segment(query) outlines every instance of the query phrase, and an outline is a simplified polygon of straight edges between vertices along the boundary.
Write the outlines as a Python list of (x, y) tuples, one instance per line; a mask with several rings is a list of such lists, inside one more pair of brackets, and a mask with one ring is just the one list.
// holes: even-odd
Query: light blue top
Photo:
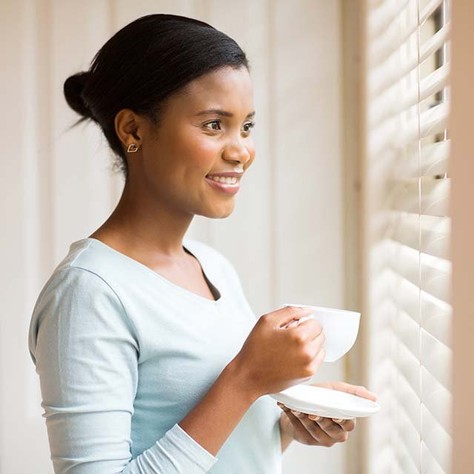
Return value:
[(207, 278), (221, 295), (216, 301), (207, 299), (174, 284), (145, 266), (95, 239), (87, 238), (72, 244), (69, 254), (57, 268), (39, 296), (30, 325), (29, 348), (40, 378), (44, 412), (55, 473), (64, 474), (156, 474), (202, 474), (273, 474), (281, 472), (280, 437), (278, 423), (280, 411), (270, 397), (262, 397), (254, 403), (215, 457), (210, 454), (182, 430), (177, 424), (203, 396), (229, 361), (237, 354), (256, 320), (245, 298), (233, 267), (216, 251), (197, 241), (184, 241), (185, 248), (198, 259)]

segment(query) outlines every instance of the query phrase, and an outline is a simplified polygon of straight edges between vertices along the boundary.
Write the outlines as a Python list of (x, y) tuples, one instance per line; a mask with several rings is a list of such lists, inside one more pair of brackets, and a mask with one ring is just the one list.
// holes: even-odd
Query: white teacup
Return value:
[(315, 311), (308, 317), (314, 317), (322, 326), (325, 336), (325, 342), (324, 346), (326, 353), (324, 362), (333, 362), (339, 359), (347, 353), (353, 346), (357, 337), (360, 319), (360, 313), (352, 311), (315, 306), (298, 304), (285, 304), (285, 306), (290, 306), (306, 308), (310, 308)]

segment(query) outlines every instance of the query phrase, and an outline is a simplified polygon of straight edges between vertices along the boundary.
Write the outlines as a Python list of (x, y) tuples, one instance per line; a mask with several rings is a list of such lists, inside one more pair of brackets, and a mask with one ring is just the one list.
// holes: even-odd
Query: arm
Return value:
[(180, 473), (201, 474), (209, 471), (216, 459), (177, 425), (173, 426), (160, 440), (132, 460), (131, 423), (138, 382), (138, 367), (139, 345), (133, 324), (128, 319), (119, 299), (110, 287), (96, 275), (80, 268), (71, 268), (56, 277), (38, 301), (30, 333), (30, 347), (40, 379), (43, 403), (54, 470), (56, 474), (118, 474), (169, 474)]
[(179, 424), (175, 426), (151, 447), (132, 460), (130, 435), (133, 406), (138, 380), (138, 342), (132, 325), (128, 320), (117, 296), (99, 277), (82, 269), (74, 269), (62, 276), (59, 288), (52, 288), (44, 295), (37, 309), (41, 323), (32, 326), (31, 347), (40, 377), (52, 457), (56, 473), (80, 474), (84, 473), (109, 474), (115, 473), (136, 474), (184, 473), (189, 474), (208, 472), (216, 460), (214, 456), (252, 403), (261, 395), (278, 391), (313, 374), (323, 358), (318, 356), (323, 341), (319, 336), (321, 331), (317, 323), (305, 322), (293, 330), (282, 330), (281, 325), (303, 311), (286, 308), (261, 318), (237, 356), (223, 371), (209, 391)]
[(325, 354), (322, 348), (324, 340), (319, 324), (313, 320), (309, 320), (290, 330), (282, 328), (296, 316), (303, 317), (312, 310), (291, 308), (287, 307), (261, 317), (245, 342), (241, 350), (225, 369), (210, 390), (194, 409), (179, 424), (194, 439), (211, 453), (216, 453), (253, 402), (262, 395), (277, 392), (312, 376), (321, 364)]

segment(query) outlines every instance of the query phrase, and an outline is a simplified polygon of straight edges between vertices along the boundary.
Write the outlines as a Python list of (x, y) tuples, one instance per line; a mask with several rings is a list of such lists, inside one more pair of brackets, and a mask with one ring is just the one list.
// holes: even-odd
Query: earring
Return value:
[(130, 153), (134, 153), (138, 151), (139, 150), (139, 146), (134, 143), (131, 143), (127, 148), (127, 152)]

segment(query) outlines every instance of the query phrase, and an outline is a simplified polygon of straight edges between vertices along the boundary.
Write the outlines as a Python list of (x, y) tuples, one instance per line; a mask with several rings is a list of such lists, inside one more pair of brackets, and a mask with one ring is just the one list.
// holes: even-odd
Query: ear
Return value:
[(138, 146), (139, 149), (142, 144), (141, 119), (136, 113), (129, 109), (121, 109), (116, 115), (114, 120), (115, 130), (125, 150), (131, 145), (134, 144)]

